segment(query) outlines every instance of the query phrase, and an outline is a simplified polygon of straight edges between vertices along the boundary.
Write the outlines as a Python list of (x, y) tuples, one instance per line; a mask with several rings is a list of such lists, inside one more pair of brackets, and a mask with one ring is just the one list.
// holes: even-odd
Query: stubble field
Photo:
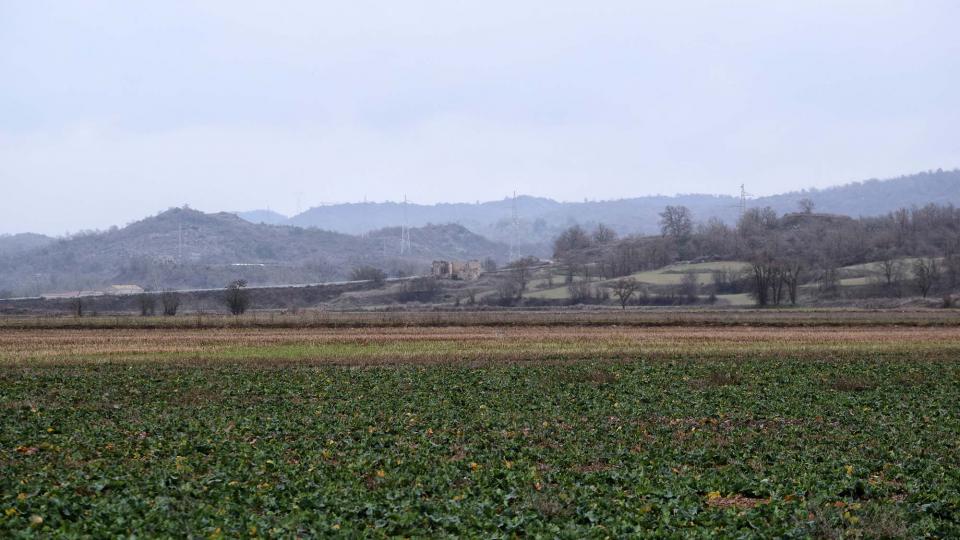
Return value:
[(399, 324), (361, 320), (299, 325), (243, 321), (151, 325), (135, 319), (78, 325), (62, 320), (0, 323), (0, 535), (17, 537), (142, 535), (179, 537), (458, 536), (890, 537), (960, 535), (960, 321), (939, 315), (867, 314), (814, 318), (772, 313), (733, 318), (665, 315), (661, 320), (616, 315), (609, 321), (522, 317), (515, 319)]

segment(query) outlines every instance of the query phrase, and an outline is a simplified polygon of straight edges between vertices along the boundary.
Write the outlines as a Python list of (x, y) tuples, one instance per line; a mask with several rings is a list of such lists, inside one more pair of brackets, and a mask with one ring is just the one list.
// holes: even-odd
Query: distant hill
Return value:
[(266, 209), (259, 209), (257, 210), (239, 212), (235, 212), (236, 215), (249, 222), (276, 225), (287, 224), (289, 220), (289, 217), (274, 211)]
[[(544, 198), (526, 196), (481, 203), (446, 203), (434, 205), (405, 204), (392, 202), (339, 204), (313, 208), (292, 218), (286, 223), (306, 227), (314, 227), (356, 234), (385, 227), (394, 227), (406, 222), (411, 226), (421, 226), (432, 223), (457, 223), (472, 231), (502, 243), (510, 243), (516, 237), (516, 242), (539, 246), (541, 252), (564, 229), (575, 223), (590, 226), (599, 223), (607, 223), (622, 233), (645, 232), (653, 233), (657, 230), (658, 213), (668, 204), (686, 204), (697, 214), (708, 214), (719, 208), (735, 208), (736, 200), (731, 197), (707, 195), (687, 195), (678, 197), (648, 197), (598, 202), (564, 203)], [(518, 220), (518, 228), (513, 225), (514, 207)]]
[(250, 223), (230, 213), (207, 214), (189, 209), (173, 209), (118, 229), (59, 239), (37, 248), (12, 255), (0, 255), (0, 288), (24, 294), (79, 290), (94, 290), (109, 284), (136, 284), (148, 289), (222, 287), (229, 281), (241, 278), (258, 285), (314, 282), (347, 279), (352, 268), (361, 265), (372, 265), (392, 272), (424, 272), (434, 258), (480, 259), (490, 257), (503, 261), (506, 257), (507, 248), (456, 225), (434, 225), (411, 230), (411, 253), (399, 256), (399, 230), (387, 229), (357, 236), (323, 230)]
[[(518, 239), (545, 249), (549, 243), (561, 230), (576, 222), (589, 227), (602, 222), (623, 234), (653, 234), (659, 231), (659, 214), (666, 205), (683, 205), (691, 209), (696, 220), (704, 222), (714, 217), (732, 224), (740, 214), (738, 197), (711, 195), (679, 195), (675, 196), (651, 196), (608, 201), (558, 202), (550, 199), (526, 196), (480, 203), (451, 203), (428, 205), (393, 203), (359, 203), (330, 205), (312, 208), (290, 219), (284, 223), (356, 234), (386, 227), (398, 226), (406, 222), (411, 226), (421, 226), (431, 223), (458, 223), (472, 231), (502, 243), (509, 243), (514, 236), (513, 215), (515, 206), (519, 224)], [(816, 204), (816, 211), (849, 215), (854, 217), (882, 215), (901, 207), (920, 206), (931, 203), (960, 205), (960, 170), (927, 172), (886, 180), (869, 180), (821, 190), (806, 190), (748, 200), (748, 207), (770, 206), (779, 213), (796, 212), (800, 199), (809, 198)]]
[(12, 235), (0, 235), (0, 255), (10, 254), (14, 254), (42, 247), (55, 242), (55, 239), (44, 235), (31, 233), (24, 233)]
[[(346, 279), (354, 266), (373, 265), (395, 275), (425, 272), (432, 259), (481, 259), (489, 256), (502, 263), (508, 258), (508, 244), (516, 241), (518, 255), (550, 256), (550, 243), (561, 230), (575, 223), (588, 227), (602, 222), (622, 233), (657, 234), (659, 214), (666, 205), (687, 205), (698, 222), (716, 218), (732, 223), (738, 216), (738, 199), (730, 196), (680, 195), (563, 204), (546, 198), (527, 197), (472, 204), (405, 205), (397, 203), (340, 204), (315, 208), (289, 219), (277, 213), (263, 210), (239, 213), (208, 214), (188, 209), (173, 209), (120, 228), (57, 239), (33, 234), (0, 236), (0, 291), (22, 294), (95, 289), (111, 284), (136, 284), (148, 289), (220, 287), (238, 277), (259, 285), (303, 283)], [(884, 214), (901, 207), (920, 206), (931, 203), (960, 205), (960, 170), (928, 172), (889, 180), (870, 180), (827, 189), (795, 192), (750, 200), (749, 207), (770, 206), (780, 214), (796, 211), (800, 199), (811, 198), (818, 213), (870, 216)], [(411, 226), (411, 250), (400, 256), (400, 225), (406, 222)]]
[(814, 189), (758, 198), (750, 202), (753, 207), (769, 206), (781, 213), (796, 211), (800, 200), (808, 197), (815, 203), (817, 211), (838, 214), (848, 215), (853, 217), (882, 215), (903, 207), (922, 206), (931, 203), (960, 205), (960, 169), (946, 171), (932, 171), (885, 180), (873, 179), (820, 190)]

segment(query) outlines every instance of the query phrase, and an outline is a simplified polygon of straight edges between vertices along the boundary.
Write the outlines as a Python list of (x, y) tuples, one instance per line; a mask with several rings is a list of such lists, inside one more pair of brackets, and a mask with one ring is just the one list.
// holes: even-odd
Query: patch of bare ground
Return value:
[(909, 372), (901, 375), (896, 379), (896, 383), (901, 386), (906, 387), (923, 386), (929, 383), (927, 375), (923, 373), (915, 372)]
[(454, 462), (463, 461), (466, 457), (466, 450), (463, 446), (459, 445), (454, 445), (450, 447), (451, 454), (449, 460)]
[(808, 510), (806, 526), (810, 533), (811, 537), (821, 539), (864, 538), (890, 539), (909, 538), (910, 533), (904, 510), (900, 508), (870, 504), (858, 510), (854, 510), (845, 520), (841, 514), (848, 509), (845, 504), (837, 503), (824, 507), (812, 507)]
[(591, 384), (600, 386), (614, 383), (617, 379), (615, 374), (603, 369), (590, 369), (584, 373), (578, 372), (568, 372), (561, 375), (563, 381), (576, 384)]
[(760, 505), (769, 503), (771, 499), (765, 498), (759, 498), (751, 497), (740, 494), (736, 494), (728, 496), (718, 496), (714, 494), (714, 496), (708, 496), (707, 501), (708, 506), (719, 508), (727, 508), (750, 509)]
[[(297, 365), (331, 365), (458, 364), (480, 367), (492, 364), (517, 363), (560, 364), (589, 360), (715, 359), (734, 362), (759, 355), (784, 356), (798, 360), (842, 360), (858, 349), (867, 349), (878, 359), (921, 358), (928, 362), (955, 358), (960, 352), (960, 327), (907, 328), (891, 327), (654, 327), (501, 327), (272, 328), (148, 329), (0, 329), (0, 366), (25, 369), (48, 365), (82, 365), (112, 363), (145, 363), (170, 366), (192, 366), (229, 363), (267, 367)], [(707, 389), (742, 383), (737, 374), (719, 370), (691, 383)], [(599, 368), (579, 376), (579, 381), (600, 385), (615, 383), (616, 373)], [(2, 376), (15, 377), (21, 375), (9, 368)]]

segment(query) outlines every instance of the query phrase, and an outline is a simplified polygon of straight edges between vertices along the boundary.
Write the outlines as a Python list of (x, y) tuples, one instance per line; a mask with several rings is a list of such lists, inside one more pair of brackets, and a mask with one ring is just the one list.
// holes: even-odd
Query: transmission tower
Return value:
[(742, 219), (747, 209), (747, 200), (751, 195), (745, 191), (745, 184), (741, 184), (740, 189), (739, 214)]
[(409, 254), (411, 250), (410, 231), (408, 221), (408, 203), (406, 195), (404, 195), (403, 208), (403, 223), (401, 227), (400, 252), (401, 255)]
[(182, 228), (182, 224), (178, 222), (178, 262), (182, 263), (183, 255), (183, 243)]
[(511, 223), (510, 240), (509, 263), (518, 259), (518, 254), (519, 220), (516, 201), (516, 190), (513, 193), (511, 208)]

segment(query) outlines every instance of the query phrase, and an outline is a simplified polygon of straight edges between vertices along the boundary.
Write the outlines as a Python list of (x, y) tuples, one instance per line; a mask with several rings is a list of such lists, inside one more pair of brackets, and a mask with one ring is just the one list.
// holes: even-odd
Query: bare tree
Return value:
[(751, 261), (751, 275), (753, 283), (753, 293), (759, 307), (766, 307), (769, 303), (769, 293), (775, 270), (771, 261), (758, 258)]
[(840, 286), (840, 278), (839, 271), (836, 264), (831, 259), (827, 259), (820, 262), (817, 281), (820, 294), (826, 296), (831, 296), (837, 293)]
[(774, 261), (770, 267), (770, 280), (769, 284), (770, 288), (769, 300), (775, 305), (778, 306), (782, 303), (784, 290), (786, 283), (784, 277), (784, 268), (782, 263)]
[(783, 264), (781, 273), (783, 282), (786, 286), (787, 292), (791, 305), (796, 305), (798, 300), (799, 285), (801, 281), (801, 277), (804, 271), (804, 267), (799, 259), (793, 259)]
[(693, 272), (686, 272), (681, 280), (680, 291), (689, 303), (695, 303), (699, 294), (699, 284), (697, 274)]
[(572, 301), (575, 303), (580, 303), (586, 300), (590, 300), (592, 289), (588, 281), (576, 281), (568, 285), (568, 292)]
[(156, 298), (153, 294), (147, 293), (138, 294), (138, 303), (140, 308), (141, 316), (151, 316), (155, 314), (156, 304)]
[(689, 239), (693, 231), (693, 223), (692, 214), (688, 208), (684, 206), (666, 206), (663, 212), (659, 213), (661, 231), (664, 236), (670, 237), (681, 243)]
[(511, 304), (522, 297), (522, 289), (514, 274), (507, 274), (496, 281), (496, 295), (501, 304)]
[(624, 310), (631, 298), (636, 292), (640, 288), (640, 284), (634, 278), (626, 277), (615, 281), (611, 288), (618, 300)]
[(77, 317), (82, 317), (84, 311), (85, 303), (83, 297), (78, 296), (72, 299), (70, 303), (72, 313)]
[(161, 303), (164, 316), (175, 316), (177, 313), (180, 306), (180, 297), (178, 293), (170, 290), (165, 290), (160, 296)]
[(554, 258), (562, 258), (570, 252), (586, 249), (592, 246), (592, 241), (588, 234), (578, 225), (574, 225), (565, 230), (555, 239), (553, 248)]
[(801, 212), (805, 214), (812, 214), (815, 208), (815, 203), (809, 198), (803, 198), (798, 202), (798, 206)]
[(534, 266), (539, 262), (537, 258), (533, 257), (524, 257), (508, 264), (507, 268), (511, 270), (512, 277), (519, 285), (521, 295), (526, 289), (528, 283), (533, 272)]
[(939, 264), (935, 258), (919, 258), (914, 262), (913, 269), (913, 275), (918, 292), (925, 298), (939, 281), (940, 275)]
[(248, 309), (250, 302), (248, 291), (246, 288), (247, 284), (246, 280), (240, 279), (234, 281), (227, 285), (225, 292), (224, 300), (232, 315), (241, 315)]
[(878, 263), (880, 273), (879, 278), (881, 284), (888, 294), (895, 293), (899, 296), (902, 282), (904, 277), (904, 266), (901, 260), (890, 254), (886, 254)]
[(597, 225), (592, 234), (592, 240), (597, 244), (606, 244), (614, 241), (618, 238), (616, 232), (611, 228), (601, 223)]

